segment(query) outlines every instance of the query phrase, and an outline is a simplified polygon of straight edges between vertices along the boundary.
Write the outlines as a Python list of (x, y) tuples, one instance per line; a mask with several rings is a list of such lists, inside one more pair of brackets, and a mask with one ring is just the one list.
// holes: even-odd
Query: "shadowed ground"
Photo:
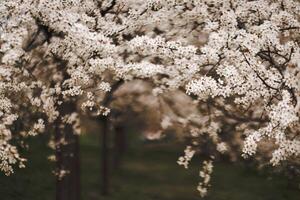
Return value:
[[(196, 160), (192, 164), (190, 169), (186, 170), (175, 163), (184, 148), (182, 145), (171, 143), (146, 143), (133, 140), (121, 166), (119, 170), (111, 170), (112, 174), (111, 187), (110, 189), (111, 195), (107, 197), (100, 196), (99, 187), (100, 172), (99, 166), (100, 150), (98, 138), (92, 135), (84, 135), (81, 139), (82, 183), (82, 200), (97, 200), (101, 199), (106, 200), (200, 200), (196, 189), (198, 178), (198, 169), (201, 162)], [(262, 172), (258, 172), (242, 166), (233, 166), (226, 163), (221, 163), (216, 166), (213, 174), (212, 187), (209, 195), (205, 200), (299, 200), (300, 190), (289, 188), (287, 181), (284, 177), (278, 176), (271, 176)], [(0, 176), (0, 188), (1, 200), (54, 200), (55, 187), (54, 183), (54, 179), (51, 173), (53, 165), (48, 162), (46, 158), (51, 151), (46, 146), (46, 141), (37, 143), (41, 138), (35, 138), (31, 147), (26, 154), (29, 159), (26, 169), (17, 170), (15, 174), (10, 177)]]

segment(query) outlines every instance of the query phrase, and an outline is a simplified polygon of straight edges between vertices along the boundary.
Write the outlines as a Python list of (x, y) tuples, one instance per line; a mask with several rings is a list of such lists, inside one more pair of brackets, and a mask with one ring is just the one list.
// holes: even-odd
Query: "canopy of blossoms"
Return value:
[[(65, 111), (64, 107), (69, 103), (84, 99), (81, 105), (82, 109), (105, 115), (109, 114), (109, 109), (101, 104), (98, 99), (111, 90), (112, 84), (120, 80), (144, 79), (155, 84), (154, 95), (162, 95), (169, 90), (182, 90), (192, 97), (199, 110), (199, 115), (182, 116), (185, 125), (191, 133), (194, 143), (185, 150), (186, 154), (177, 161), (185, 167), (197, 149), (201, 135), (207, 134), (216, 145), (217, 151), (224, 152), (227, 146), (217, 137), (224, 126), (229, 125), (234, 127), (233, 133), (245, 135), (243, 157), (254, 156), (261, 141), (269, 141), (274, 144), (270, 161), (273, 165), (277, 165), (282, 161), (297, 157), (300, 152), (299, 127), (300, 97), (300, 50), (299, 46), (300, 32), (300, 25), (299, 21), (300, 5), (297, 0), (257, 0), (253, 1), (241, 0), (127, 0), (112, 0), (108, 1), (82, 0), (3, 0), (0, 5), (0, 122), (0, 168), (7, 174), (12, 173), (12, 164), (19, 163), (22, 168), (25, 159), (20, 157), (12, 139), (25, 137), (43, 132), (46, 126), (58, 121), (63, 124), (72, 124), (75, 130), (79, 131), (78, 113), (82, 110)], [(210, 160), (205, 162), (203, 170), (200, 175), (204, 180), (197, 189), (205, 195), (212, 169)]]

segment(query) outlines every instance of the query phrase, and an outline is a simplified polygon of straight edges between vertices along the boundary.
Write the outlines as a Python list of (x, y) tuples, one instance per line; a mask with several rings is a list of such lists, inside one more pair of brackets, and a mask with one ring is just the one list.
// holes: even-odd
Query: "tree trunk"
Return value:
[(122, 125), (117, 125), (115, 128), (114, 145), (114, 169), (119, 169), (122, 162), (123, 156), (127, 149), (127, 147), (126, 134), (124, 129)]
[(105, 116), (104, 116), (100, 118), (100, 119), (102, 127), (101, 140), (102, 145), (101, 160), (102, 182), (102, 187), (101, 191), (102, 195), (108, 195), (109, 193), (109, 139), (108, 135), (109, 129), (108, 118)]
[[(109, 193), (109, 120), (107, 116), (101, 116), (99, 117), (102, 128), (101, 135), (102, 150), (101, 155), (101, 172), (102, 176), (101, 181), (101, 187), (102, 185), (101, 191), (102, 195), (108, 195)], [(114, 84), (112, 86), (110, 92), (106, 94), (102, 102), (103, 107), (108, 107), (112, 101), (114, 92), (123, 84), (123, 80), (119, 80)]]
[(70, 154), (71, 152), (72, 156), (70, 158), (70, 170), (71, 168), (70, 180), (69, 185), (70, 183), (70, 195), (72, 200), (80, 200), (81, 191), (80, 184), (80, 157), (79, 136), (77, 135), (72, 135), (72, 141)]
[[(56, 146), (55, 150), (56, 158), (56, 169), (59, 175), (62, 170), (69, 172), (63, 176), (56, 176), (56, 200), (80, 200), (80, 169), (79, 146), (79, 136), (74, 134), (73, 131), (72, 126), (67, 124), (63, 124), (59, 118), (56, 123), (55, 132), (55, 138)], [(63, 104), (60, 111), (61, 115), (69, 114), (76, 110), (75, 104)], [(65, 144), (61, 144), (60, 141), (63, 140), (67, 143)]]
[(75, 161), (74, 165), (75, 167), (74, 171), (75, 177), (75, 186), (76, 196), (77, 197), (76, 200), (80, 200), (81, 194), (81, 176), (80, 159), (80, 148), (79, 137), (80, 136), (76, 135), (75, 150), (75, 155), (74, 159)]
[[(62, 150), (61, 145), (59, 145), (57, 144), (62, 138), (62, 134), (59, 128), (59, 124), (57, 122), (55, 129), (55, 139), (56, 145), (55, 147), (56, 165), (56, 171), (58, 172), (64, 169), (64, 162)], [(57, 174), (56, 176), (56, 200), (60, 200), (69, 199), (67, 198), (67, 194), (66, 190), (68, 188), (64, 186), (66, 186), (66, 181), (65, 179), (61, 179)]]

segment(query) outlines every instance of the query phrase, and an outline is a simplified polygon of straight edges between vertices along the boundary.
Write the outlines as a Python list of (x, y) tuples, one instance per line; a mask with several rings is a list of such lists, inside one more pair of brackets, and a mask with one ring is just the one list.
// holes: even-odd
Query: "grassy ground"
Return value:
[[(107, 197), (100, 196), (99, 173), (99, 168), (100, 149), (98, 143), (98, 139), (94, 136), (82, 136), (81, 141), (82, 181), (82, 200), (192, 200), (200, 199), (196, 190), (199, 162), (195, 161), (189, 170), (186, 170), (176, 164), (177, 157), (180, 155), (183, 148), (169, 144), (141, 143), (137, 143), (129, 149), (119, 170), (112, 170), (111, 189), (111, 195)], [(212, 181), (212, 187), (209, 195), (206, 200), (300, 200), (300, 191), (295, 189), (288, 188), (286, 179), (280, 176), (276, 176), (270, 177), (269, 175), (257, 172), (241, 166), (234, 166), (224, 163), (216, 165)], [(46, 159), (49, 151), (42, 142), (36, 142), (28, 152), (29, 159), (27, 169), (17, 170), (15, 174), (10, 177), (0, 176), (0, 200), (53, 200), (55, 191), (54, 179), (51, 174), (52, 166)]]
[(46, 142), (44, 138), (33, 138), (35, 139), (29, 142), (32, 143), (29, 150), (25, 152), (23, 152), (28, 160), (26, 164), (27, 167), (23, 169), (16, 169), (15, 173), (8, 177), (0, 173), (0, 199), (3, 200), (53, 200), (55, 188), (55, 181), (51, 173), (53, 169), (53, 164), (47, 161), (47, 156), (49, 156), (51, 151), (46, 147)]

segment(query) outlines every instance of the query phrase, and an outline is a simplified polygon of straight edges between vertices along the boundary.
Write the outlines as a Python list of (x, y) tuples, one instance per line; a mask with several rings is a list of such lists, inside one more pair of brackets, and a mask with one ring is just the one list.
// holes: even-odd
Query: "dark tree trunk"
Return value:
[(69, 159), (70, 159), (69, 163), (71, 164), (69, 166), (71, 174), (70, 172), (69, 176), (70, 174), (69, 186), (70, 184), (70, 200), (80, 200), (80, 194), (81, 196), (80, 189), (80, 163), (79, 144), (79, 136), (77, 135), (72, 135), (70, 139), (72, 143), (70, 145), (70, 152), (69, 150), (70, 155)]
[[(64, 187), (67, 185), (65, 179), (62, 179), (56, 175), (56, 200), (61, 200), (68, 199), (67, 197), (67, 193), (66, 191), (67, 187)], [(65, 165), (63, 156), (63, 152), (61, 146), (61, 145), (56, 144), (55, 148), (56, 164), (56, 171), (59, 172), (59, 171), (64, 169), (64, 165)], [(61, 131), (59, 127), (59, 123), (57, 123), (55, 129), (55, 142), (57, 143), (62, 139), (62, 135)]]
[(123, 126), (121, 125), (117, 125), (114, 130), (115, 130), (114, 141), (114, 161), (113, 159), (114, 165), (114, 169), (119, 169), (122, 163), (122, 160), (123, 156), (127, 149), (127, 145), (126, 134)]
[(76, 200), (80, 200), (81, 192), (81, 176), (80, 159), (80, 151), (79, 136), (77, 135), (75, 135), (74, 152), (74, 174), (73, 172), (74, 176), (75, 176), (73, 181), (75, 185), (74, 188), (76, 192), (75, 199)]
[[(73, 130), (71, 125), (63, 124), (59, 118), (56, 123), (55, 134), (56, 150), (55, 148), (56, 160), (56, 169), (58, 173), (62, 170), (68, 171), (69, 172), (62, 177), (56, 175), (56, 200), (80, 200), (80, 169), (79, 146), (79, 136), (74, 134)], [(76, 110), (75, 104), (62, 104), (60, 111), (61, 115), (69, 114)], [(60, 144), (60, 140), (65, 140), (66, 144)]]
[(109, 127), (108, 120), (106, 116), (104, 116), (100, 118), (100, 119), (102, 127), (101, 140), (102, 145), (101, 160), (102, 182), (102, 189), (101, 191), (102, 195), (108, 195), (109, 193), (109, 136), (108, 138)]
[[(102, 174), (101, 181), (101, 191), (102, 195), (108, 195), (109, 193), (109, 118), (106, 116), (101, 116), (99, 118), (101, 125), (102, 130), (101, 131), (101, 141), (100, 141), (102, 145), (101, 160), (101, 176)], [(123, 84), (123, 80), (121, 80), (113, 84), (111, 89), (109, 93), (106, 94), (102, 102), (102, 106), (108, 107), (112, 101), (114, 92)]]

